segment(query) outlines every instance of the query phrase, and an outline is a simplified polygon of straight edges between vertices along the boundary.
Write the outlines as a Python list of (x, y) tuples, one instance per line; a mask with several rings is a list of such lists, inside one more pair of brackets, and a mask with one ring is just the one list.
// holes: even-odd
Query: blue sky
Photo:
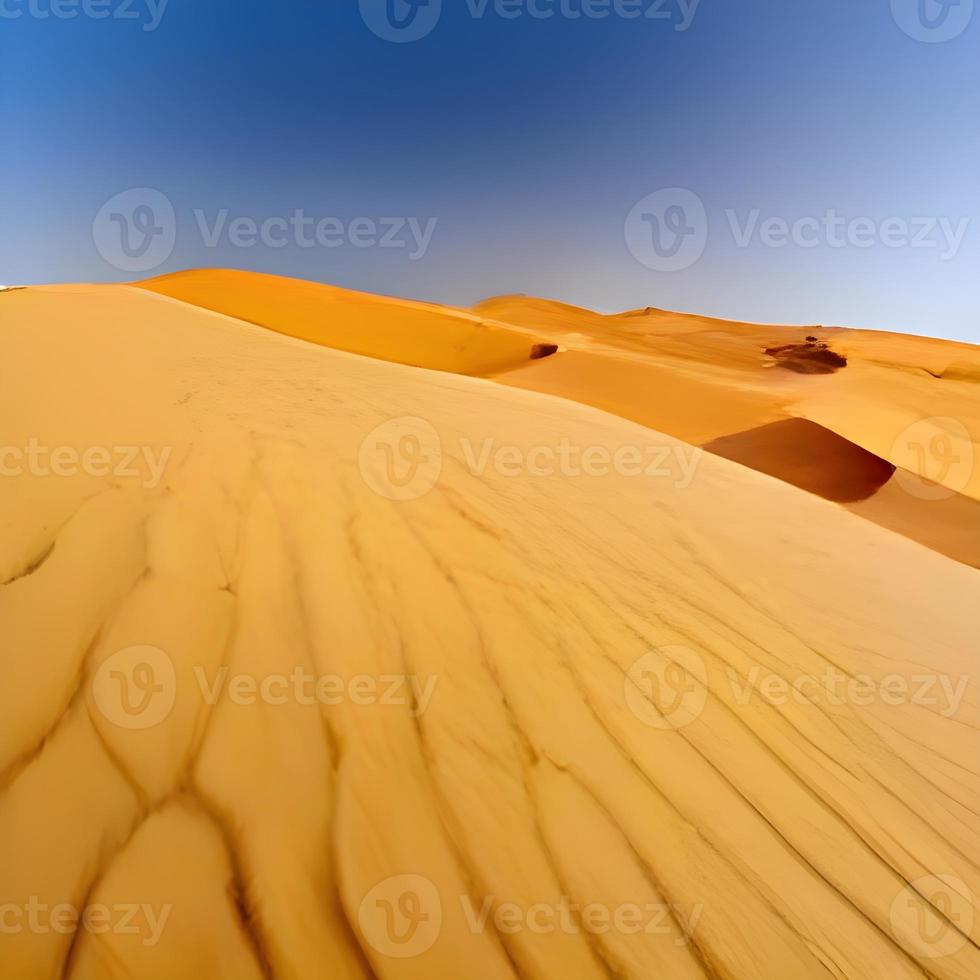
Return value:
[(324, 281), (360, 289), (466, 305), (496, 293), (525, 292), (610, 311), (650, 305), (758, 321), (869, 326), (980, 342), (980, 22), (972, 0), (746, 0), (435, 0), (416, 9), (401, 0), (279, 0), (0, 0), (0, 282), (123, 281), (194, 266), (231, 266)]

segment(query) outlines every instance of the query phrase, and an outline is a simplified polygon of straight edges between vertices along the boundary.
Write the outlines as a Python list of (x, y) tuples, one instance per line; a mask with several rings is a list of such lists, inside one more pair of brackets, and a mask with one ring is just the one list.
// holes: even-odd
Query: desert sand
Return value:
[[(611, 317), (520, 297), (459, 311), (240, 273), (202, 272), (134, 286), (38, 286), (0, 296), (3, 348), (0, 584), (0, 977), (80, 980), (327, 977), (438, 980), (507, 978), (970, 979), (980, 976), (980, 694), (977, 683), (977, 534), (980, 352), (965, 345), (860, 331), (749, 326), (651, 310)], [(848, 361), (830, 373), (803, 373), (764, 353), (814, 337)], [(799, 442), (811, 439), (829, 467), (822, 474)]]
[(329, 286), (230, 270), (193, 270), (137, 284), (144, 288), (331, 347), (403, 363), (494, 379), (501, 383), (568, 398), (622, 416), (850, 507), (855, 514), (980, 569), (980, 348), (969, 345), (900, 334), (837, 328), (756, 325), (649, 309), (608, 316), (532, 297), (502, 297), (479, 304), (473, 311), (356, 293)]

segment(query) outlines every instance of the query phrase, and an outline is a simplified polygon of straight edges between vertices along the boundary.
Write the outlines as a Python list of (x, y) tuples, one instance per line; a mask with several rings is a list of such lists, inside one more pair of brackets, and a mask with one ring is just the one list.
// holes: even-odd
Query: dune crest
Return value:
[[(872, 506), (851, 508), (862, 517), (975, 567), (980, 567), (980, 544), (969, 520), (963, 529), (953, 518), (980, 512), (980, 407), (970, 386), (980, 374), (980, 351), (968, 345), (895, 334), (838, 328), (753, 325), (647, 308), (610, 316), (531, 296), (505, 296), (483, 302), (470, 311), (369, 295), (298, 280), (227, 270), (193, 270), (136, 284), (143, 288), (336, 349), (454, 373), (488, 377), (500, 383), (572, 399), (647, 425), (833, 501), (850, 505), (881, 489), (891, 466), (898, 492), (881, 495)], [(761, 443), (752, 433), (780, 434)], [(959, 507), (944, 502), (964, 498)]]
[(142, 288), (318, 344), (385, 360), (459, 374), (474, 375), (503, 370), (531, 360), (540, 346), (528, 337), (469, 312), (434, 304), (393, 299), (315, 283), (235, 270), (205, 269), (166, 275), (137, 284)]
[[(888, 488), (865, 506), (850, 505), (856, 514), (967, 564), (980, 568), (980, 545), (974, 520), (980, 515), (980, 405), (971, 386), (980, 373), (980, 350), (969, 345), (912, 336), (842, 328), (769, 326), (726, 321), (650, 308), (606, 316), (547, 300), (514, 296), (488, 300), (474, 308), (480, 313), (537, 331), (560, 343), (565, 351), (543, 365), (521, 365), (493, 375), (499, 382), (579, 400), (674, 435), (831, 500), (854, 503), (878, 489), (890, 466), (897, 472)], [(762, 433), (784, 437), (758, 442)]]

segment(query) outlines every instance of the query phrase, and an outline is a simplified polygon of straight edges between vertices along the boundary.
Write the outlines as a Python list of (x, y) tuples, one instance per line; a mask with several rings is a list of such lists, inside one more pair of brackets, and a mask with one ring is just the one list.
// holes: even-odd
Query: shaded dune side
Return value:
[(804, 419), (786, 419), (705, 443), (703, 449), (766, 474), (835, 502), (853, 502), (867, 499), (883, 487), (892, 477), (896, 468), (891, 464), (819, 425)]
[(524, 333), (509, 330), (505, 325), (488, 322), (476, 314), (439, 305), (392, 299), (305, 281), (233, 270), (205, 269), (166, 275), (133, 285), (301, 339), (336, 349), (389, 361), (465, 375), (474, 375), (515, 366), (542, 355), (542, 345)]
[(777, 365), (800, 374), (831, 374), (847, 366), (847, 358), (831, 349), (829, 345), (818, 341), (814, 338), (808, 338), (807, 343), (783, 345), (766, 349), (765, 353), (774, 359)]

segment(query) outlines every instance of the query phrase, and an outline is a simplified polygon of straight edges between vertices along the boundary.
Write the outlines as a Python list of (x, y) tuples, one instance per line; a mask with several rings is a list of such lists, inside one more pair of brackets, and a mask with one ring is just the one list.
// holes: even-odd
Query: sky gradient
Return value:
[(132, 280), (192, 266), (227, 266), (295, 276), (376, 292), (468, 305), (493, 294), (524, 292), (608, 311), (654, 306), (755, 321), (859, 326), (908, 331), (980, 343), (980, 22), (971, 0), (946, 8), (937, 0), (700, 0), (445, 0), (415, 9), (394, 0), (395, 27), (382, 0), (282, 0), (0, 0), (0, 283)]

